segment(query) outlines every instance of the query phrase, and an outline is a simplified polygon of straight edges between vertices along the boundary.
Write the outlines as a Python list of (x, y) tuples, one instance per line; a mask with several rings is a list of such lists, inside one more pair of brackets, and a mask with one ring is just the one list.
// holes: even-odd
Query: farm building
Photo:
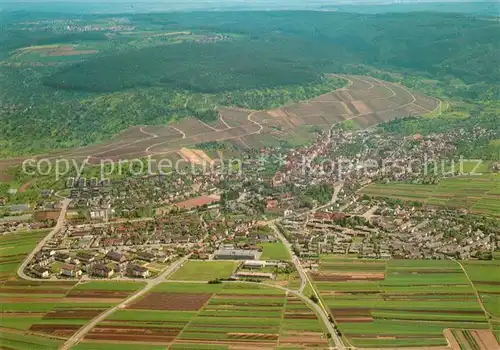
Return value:
[(248, 260), (243, 263), (243, 268), (254, 269), (260, 269), (266, 267), (266, 263), (265, 261), (255, 260)]
[(234, 274), (234, 276), (238, 278), (253, 278), (274, 279), (275, 277), (276, 276), (272, 273), (254, 272), (247, 272), (241, 271)]

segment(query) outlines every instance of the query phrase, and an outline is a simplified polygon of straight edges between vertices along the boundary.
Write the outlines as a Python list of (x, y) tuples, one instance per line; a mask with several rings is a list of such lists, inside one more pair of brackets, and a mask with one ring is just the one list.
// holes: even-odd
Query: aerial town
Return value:
[[(241, 268), (258, 264), (262, 243), (280, 240), (277, 230), (308, 269), (314, 270), (322, 254), (371, 259), (486, 259), (500, 247), (500, 228), (494, 220), (466, 210), (421, 205), (418, 201), (393, 199), (363, 191), (374, 181), (387, 184), (403, 180), (411, 184), (440, 181), (460, 173), (459, 165), (450, 172), (450, 165), (440, 162), (453, 154), (452, 140), (455, 132), (434, 135), (425, 139), (418, 135), (407, 138), (387, 137), (379, 131), (348, 131), (333, 129), (319, 137), (313, 144), (288, 150), (264, 148), (254, 155), (244, 155), (245, 161), (240, 172), (216, 171), (197, 174), (155, 175), (103, 181), (76, 179), (65, 192), (69, 201), (67, 207), (63, 207), (55, 190), (42, 189), (43, 200), (34, 209), (25, 204), (9, 206), (7, 210), (12, 219), (0, 223), (2, 232), (50, 227), (54, 225), (64, 209), (66, 221), (62, 229), (47, 239), (25, 267), (24, 273), (31, 278), (48, 279), (143, 279), (154, 278), (175, 261), (185, 256), (202, 260), (241, 260)], [(236, 272), (232, 277), (240, 279), (273, 278), (272, 274), (255, 275)], [(423, 172), (424, 166), (432, 163), (431, 171)]]

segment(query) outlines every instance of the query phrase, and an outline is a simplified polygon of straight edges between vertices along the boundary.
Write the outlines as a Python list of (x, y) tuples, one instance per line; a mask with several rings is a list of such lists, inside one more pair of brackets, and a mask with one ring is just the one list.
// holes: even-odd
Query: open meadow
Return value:
[[(474, 331), (480, 330), (479, 334), (490, 337), (491, 322), (479, 302), (473, 286), (457, 262), (449, 260), (364, 260), (342, 259), (324, 255), (320, 261), (319, 271), (311, 274), (312, 279), (323, 301), (327, 305), (343, 336), (352, 345), (360, 347), (434, 346), (446, 345), (447, 341), (443, 333), (446, 329)], [(471, 261), (471, 269), (479, 275), (475, 277), (477, 282), (484, 273), (478, 265), (487, 270), (494, 266)], [(481, 297), (487, 308), (494, 309), (497, 302), (486, 293)], [(485, 283), (486, 287), (495, 288), (492, 284)]]
[(189, 260), (181, 266), (176, 272), (169, 277), (170, 280), (195, 281), (209, 281), (217, 279), (228, 279), (236, 269), (239, 263), (234, 261), (199, 261)]

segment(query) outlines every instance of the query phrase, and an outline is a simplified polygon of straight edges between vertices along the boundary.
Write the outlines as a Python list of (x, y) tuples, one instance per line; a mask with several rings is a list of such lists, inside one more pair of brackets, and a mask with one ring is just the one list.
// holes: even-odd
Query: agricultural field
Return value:
[(291, 258), (288, 250), (283, 243), (279, 242), (274, 242), (270, 243), (265, 243), (261, 244), (263, 249), (262, 253), (260, 257), (261, 260), (290, 260)]
[(239, 263), (234, 261), (201, 261), (189, 260), (181, 266), (176, 272), (168, 278), (172, 280), (193, 281), (208, 281), (218, 279), (224, 279), (229, 278), (236, 269)]
[(23, 261), (25, 257), (34, 247), (48, 232), (47, 230), (42, 230), (38, 231), (19, 232), (0, 236), (0, 247), (1, 251), (0, 264), (0, 281), (4, 282), (9, 279), (15, 278), (18, 265)]
[(484, 174), (480, 175), (462, 176), (442, 179), (439, 184), (435, 185), (410, 184), (404, 183), (374, 184), (368, 186), (362, 190), (362, 193), (370, 196), (390, 198), (413, 202), (421, 202), (428, 206), (443, 206), (453, 208), (464, 208), (476, 213), (498, 216), (500, 216), (500, 174)]
[(498, 272), (500, 269), (500, 260), (496, 260), (489, 261), (467, 261), (462, 263), (469, 277), (476, 289), (486, 310), (491, 318), (490, 321), (492, 325), (496, 338), (500, 343), (500, 295), (499, 291), (500, 287), (500, 275)]
[(36, 243), (46, 235), (47, 231), (36, 231), (8, 234), (0, 237), (0, 246), (2, 250), (2, 279), (0, 301), (2, 308), (0, 315), (2, 330), (0, 337), (0, 344), (11, 349), (51, 349), (56, 348), (91, 319), (110, 307), (120, 302), (136, 290), (142, 287), (142, 283), (128, 282), (117, 282), (95, 281), (77, 284), (77, 281), (27, 281), (18, 279), (16, 275), (17, 268), (27, 254), (35, 247)]
[(447, 328), (455, 330), (487, 330), (491, 327), (489, 321), (477, 299), (474, 289), (459, 265), (452, 260), (390, 260), (386, 261), (376, 260), (339, 259), (331, 256), (321, 256), (319, 270), (310, 275), (324, 303), (330, 310), (344, 338), (354, 346), (365, 347), (426, 346), (447, 345), (443, 332)]
[(328, 344), (321, 325), (313, 311), (298, 298), (281, 290), (255, 284), (237, 283), (210, 284), (165, 282), (157, 286), (150, 292), (124, 309), (118, 310), (96, 326), (77, 347), (77, 349), (108, 349), (107, 345), (118, 341), (127, 348), (139, 347), (147, 349), (156, 349), (161, 346), (171, 349), (227, 349), (235, 347), (259, 349), (292, 348), (310, 347), (325, 348)]

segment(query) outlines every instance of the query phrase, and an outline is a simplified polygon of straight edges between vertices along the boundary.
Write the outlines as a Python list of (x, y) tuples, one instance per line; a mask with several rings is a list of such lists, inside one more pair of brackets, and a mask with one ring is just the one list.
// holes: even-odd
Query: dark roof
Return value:
[(106, 265), (99, 263), (100, 264), (96, 264), (93, 266), (94, 270), (101, 270), (105, 272), (108, 272), (112, 270)]
[(39, 265), (35, 265), (32, 269), (37, 272), (42, 273), (46, 271), (48, 271), (48, 269)]
[(144, 267), (142, 267), (138, 265), (128, 265), (127, 268), (128, 270), (140, 272), (144, 272), (148, 271), (148, 269)]
[(123, 254), (119, 252), (113, 251), (111, 251), (106, 254), (107, 259), (108, 258), (114, 260), (120, 260), (123, 256)]

